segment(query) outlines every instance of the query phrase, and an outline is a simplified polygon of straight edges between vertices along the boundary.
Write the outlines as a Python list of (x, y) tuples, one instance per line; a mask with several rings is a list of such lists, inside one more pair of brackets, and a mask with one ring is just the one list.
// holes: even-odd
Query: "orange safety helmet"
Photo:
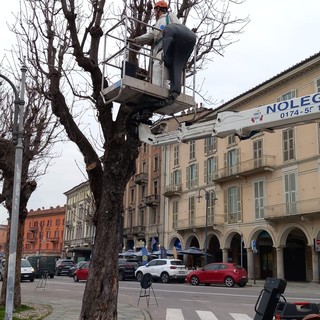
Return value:
[(159, 1), (155, 3), (154, 8), (158, 8), (156, 7), (163, 8), (168, 8), (168, 4), (164, 1)]

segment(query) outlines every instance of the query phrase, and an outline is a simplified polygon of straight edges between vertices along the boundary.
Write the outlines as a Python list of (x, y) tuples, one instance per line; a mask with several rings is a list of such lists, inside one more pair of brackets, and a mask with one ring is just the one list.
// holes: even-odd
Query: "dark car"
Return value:
[(55, 274), (56, 266), (56, 256), (48, 256), (37, 255), (33, 256), (28, 256), (27, 259), (35, 270), (35, 277), (38, 278), (44, 276), (48, 276), (51, 278), (53, 278)]
[(239, 265), (235, 263), (211, 263), (202, 268), (198, 270), (193, 271), (188, 274), (186, 281), (192, 285), (207, 284), (224, 284), (228, 287), (232, 287), (236, 284), (241, 287), (244, 287), (248, 281), (247, 273), (246, 270)]
[(136, 269), (139, 267), (139, 263), (138, 260), (133, 259), (129, 259), (122, 258), (118, 259), (118, 272), (119, 270), (118, 277), (119, 281), (122, 281), (127, 279), (128, 278), (134, 278)]
[(74, 261), (70, 259), (58, 259), (56, 263), (56, 275), (67, 275), (69, 271), (70, 268), (74, 266)]

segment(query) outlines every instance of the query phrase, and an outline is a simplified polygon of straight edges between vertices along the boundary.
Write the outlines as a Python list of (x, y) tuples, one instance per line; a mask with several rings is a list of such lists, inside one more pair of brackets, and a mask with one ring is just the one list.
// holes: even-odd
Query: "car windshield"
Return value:
[(31, 265), (29, 261), (27, 260), (21, 260), (21, 267), (31, 267)]
[(241, 265), (235, 264), (232, 265), (237, 269), (242, 269)]
[(79, 267), (85, 263), (87, 263), (85, 261), (81, 261), (77, 263), (76, 266), (77, 267)]

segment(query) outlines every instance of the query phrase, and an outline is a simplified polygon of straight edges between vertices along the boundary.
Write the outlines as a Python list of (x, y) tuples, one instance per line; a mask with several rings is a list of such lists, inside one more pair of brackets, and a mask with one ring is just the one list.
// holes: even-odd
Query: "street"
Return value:
[[(243, 288), (236, 287), (228, 288), (224, 286), (192, 286), (188, 284), (174, 283), (165, 284), (159, 283), (153, 283), (150, 292), (149, 308), (147, 305), (146, 297), (140, 297), (139, 307), (149, 311), (153, 320), (249, 320), (253, 319), (255, 315), (254, 306), (258, 296), (263, 287), (263, 280), (256, 285), (249, 285)], [(34, 283), (26, 282), (22, 282), (22, 298), (23, 302), (35, 302), (40, 303), (46, 301), (51, 298), (55, 300), (61, 299), (62, 303), (71, 307), (81, 309), (82, 298), (85, 282), (81, 282), (75, 283), (72, 278), (64, 276), (57, 276), (52, 279), (48, 279), (46, 288), (35, 288), (40, 283), (37, 278)], [(284, 295), (287, 301), (301, 301), (318, 302), (320, 295), (320, 288), (319, 284), (299, 283), (301, 284), (289, 283)], [(119, 289), (119, 303), (123, 303), (137, 306), (141, 289), (140, 284), (134, 280), (120, 282)], [(157, 307), (155, 297), (158, 303)]]
[[(192, 286), (188, 284), (168, 283), (170, 284), (154, 283), (152, 286), (159, 306), (156, 306), (153, 294), (151, 289), (150, 306), (147, 308), (146, 298), (140, 298), (139, 307), (143, 307), (149, 309), (153, 320), (167, 320), (171, 319), (178, 320), (201, 320), (232, 320), (250, 320), (254, 318), (255, 314), (254, 307), (264, 282), (260, 282), (261, 286), (247, 286), (243, 288), (236, 287), (228, 288), (224, 286)], [(287, 285), (288, 292), (284, 295), (287, 301), (302, 301), (319, 302), (320, 292), (320, 286), (309, 287), (306, 282), (303, 288)], [(139, 284), (129, 281), (120, 283), (119, 301), (133, 304), (138, 301), (140, 290)]]

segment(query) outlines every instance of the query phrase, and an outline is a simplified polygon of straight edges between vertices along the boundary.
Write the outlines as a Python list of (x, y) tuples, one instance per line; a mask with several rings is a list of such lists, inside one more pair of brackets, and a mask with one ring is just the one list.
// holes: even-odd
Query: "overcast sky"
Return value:
[[(251, 22), (246, 28), (244, 34), (240, 36), (239, 41), (228, 48), (224, 57), (217, 57), (203, 74), (199, 73), (196, 78), (201, 82), (205, 77), (205, 85), (211, 96), (217, 101), (227, 101), (261, 83), (316, 53), (320, 51), (319, 39), (320, 21), (319, 17), (320, 7), (320, 0), (247, 0), (239, 9), (238, 17), (250, 15)], [(62, 153), (61, 158), (55, 160), (46, 176), (42, 177), (38, 188), (29, 201), (28, 209), (46, 208), (64, 205), (66, 198), (63, 193), (85, 180), (76, 163), (82, 167), (82, 161), (77, 149), (70, 142), (59, 146), (58, 151)], [(0, 12), (0, 59), (5, 53), (5, 49), (10, 48), (9, 41), (11, 35), (6, 25), (6, 21), (10, 21), (15, 1), (7, 2)], [(5, 223), (7, 215), (0, 209), (0, 223)]]

